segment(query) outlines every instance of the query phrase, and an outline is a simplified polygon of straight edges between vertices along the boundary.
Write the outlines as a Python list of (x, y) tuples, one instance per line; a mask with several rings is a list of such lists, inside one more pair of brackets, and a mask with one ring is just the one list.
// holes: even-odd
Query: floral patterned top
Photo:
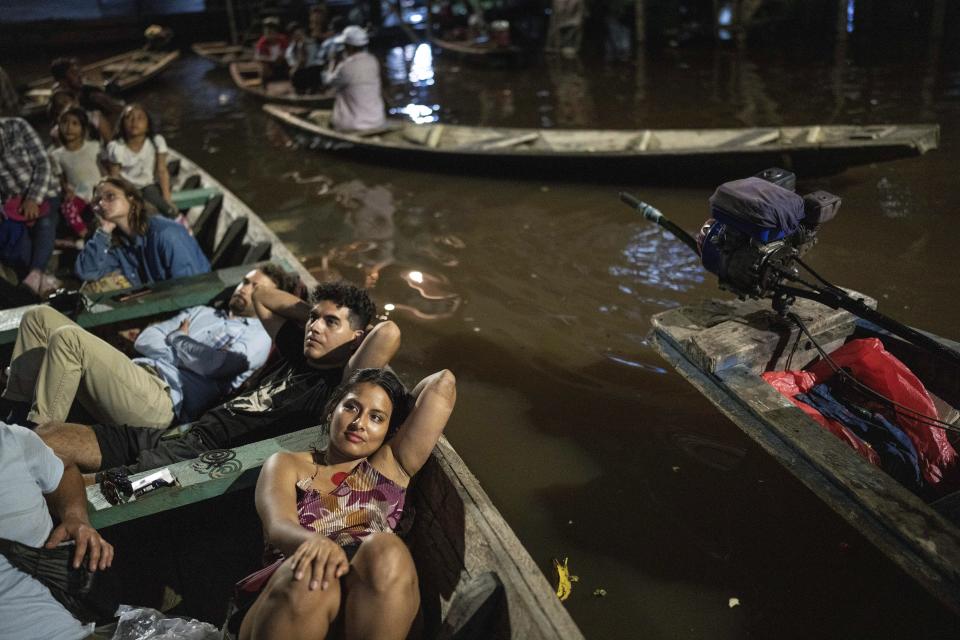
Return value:
[(313, 489), (309, 479), (297, 482), (297, 500), (299, 521), (302, 526), (313, 530), (329, 538), (341, 546), (359, 543), (367, 536), (376, 532), (394, 531), (402, 516), (406, 490), (376, 470), (367, 459), (363, 459), (330, 493), (323, 493)]

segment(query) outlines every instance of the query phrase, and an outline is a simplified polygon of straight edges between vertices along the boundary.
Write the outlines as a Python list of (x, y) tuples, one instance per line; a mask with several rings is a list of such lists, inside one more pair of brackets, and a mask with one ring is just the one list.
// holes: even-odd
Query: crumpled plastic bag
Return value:
[(116, 613), (119, 618), (112, 640), (220, 640), (221, 632), (211, 624), (191, 619), (168, 617), (156, 610), (148, 608), (138, 608), (120, 604)]

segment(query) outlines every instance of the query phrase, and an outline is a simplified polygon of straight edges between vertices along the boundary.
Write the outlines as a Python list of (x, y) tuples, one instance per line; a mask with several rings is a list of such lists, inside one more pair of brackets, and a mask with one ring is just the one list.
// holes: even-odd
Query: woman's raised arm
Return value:
[(444, 430), (456, 402), (456, 378), (450, 370), (442, 370), (427, 377), (416, 386), (412, 393), (415, 399), (414, 407), (397, 433), (384, 447), (390, 450), (396, 462), (407, 476), (411, 477), (424, 465)]

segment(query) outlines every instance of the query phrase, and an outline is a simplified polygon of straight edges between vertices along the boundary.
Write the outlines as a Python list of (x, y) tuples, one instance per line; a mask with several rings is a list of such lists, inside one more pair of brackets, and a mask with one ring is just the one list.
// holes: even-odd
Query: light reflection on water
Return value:
[(624, 248), (622, 254), (626, 261), (626, 265), (611, 265), (609, 269), (610, 276), (628, 282), (617, 285), (626, 293), (634, 293), (633, 287), (651, 287), (680, 292), (686, 291), (704, 282), (704, 271), (697, 256), (684, 244), (667, 232), (663, 232), (657, 227), (650, 225), (639, 230), (630, 240)]

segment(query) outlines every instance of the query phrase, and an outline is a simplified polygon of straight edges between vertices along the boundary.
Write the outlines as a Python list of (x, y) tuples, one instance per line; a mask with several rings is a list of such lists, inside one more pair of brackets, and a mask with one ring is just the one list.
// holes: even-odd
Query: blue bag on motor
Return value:
[(721, 287), (729, 289), (742, 296), (758, 297), (767, 294), (776, 281), (776, 272), (769, 269), (771, 258), (786, 258), (788, 253), (795, 255), (795, 249), (789, 241), (804, 233), (799, 233), (805, 216), (804, 198), (792, 191), (760, 177), (752, 177), (721, 184), (710, 199), (711, 219), (706, 222), (698, 239), (704, 268), (718, 276)]
[(803, 198), (794, 192), (758, 177), (749, 178), (728, 182), (719, 186), (709, 201), (711, 214), (717, 221), (734, 227), (763, 244), (778, 240), (793, 234), (798, 230), (805, 215)]

